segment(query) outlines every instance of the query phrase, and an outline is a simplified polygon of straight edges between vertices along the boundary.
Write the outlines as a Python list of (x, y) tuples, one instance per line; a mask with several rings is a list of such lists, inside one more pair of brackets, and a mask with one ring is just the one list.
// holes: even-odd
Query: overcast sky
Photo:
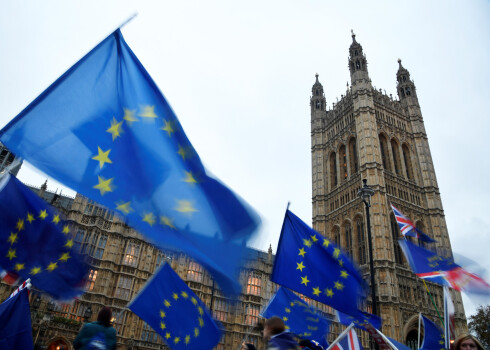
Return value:
[[(401, 58), (415, 82), (438, 180), (453, 250), (479, 263), (483, 269), (490, 270), (488, 204), (490, 200), (489, 86), (490, 82), (490, 1), (291, 1), (287, 0), (237, 1), (44, 1), (1, 1), (0, 6), (0, 127), (5, 125), (66, 70), (135, 12), (139, 15), (121, 29), (126, 40), (171, 104), (191, 141), (209, 170), (248, 201), (262, 217), (263, 224), (253, 246), (265, 251), (271, 244), (275, 252), (287, 202), (291, 202), (291, 210), (311, 225), (311, 204), (310, 96), (316, 73), (324, 87), (329, 106), (344, 94), (350, 77), (347, 62), (352, 28), (367, 57), (369, 73), (374, 86), (396, 96), (397, 59)], [(20, 180), (39, 187), (47, 177), (25, 163), (19, 174)], [(467, 316), (474, 313), (477, 303), (464, 297)], [(48, 190), (64, 188), (53, 180), (48, 180)], [(73, 191), (63, 189), (63, 193), (74, 195)]]

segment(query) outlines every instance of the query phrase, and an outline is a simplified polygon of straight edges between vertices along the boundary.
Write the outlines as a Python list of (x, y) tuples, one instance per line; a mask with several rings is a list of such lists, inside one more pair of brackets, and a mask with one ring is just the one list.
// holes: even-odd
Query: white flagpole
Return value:
[(382, 332), (375, 328), (375, 329), (380, 336), (393, 348), (391, 349), (398, 350), (398, 348), (385, 336)]
[(350, 329), (354, 327), (354, 323), (351, 323), (330, 345), (326, 350), (329, 350), (341, 340), (344, 338), (349, 331)]
[(418, 347), (416, 348), (420, 349), (420, 338), (421, 332), (420, 334), (421, 328), (421, 313), (419, 313), (418, 328)]

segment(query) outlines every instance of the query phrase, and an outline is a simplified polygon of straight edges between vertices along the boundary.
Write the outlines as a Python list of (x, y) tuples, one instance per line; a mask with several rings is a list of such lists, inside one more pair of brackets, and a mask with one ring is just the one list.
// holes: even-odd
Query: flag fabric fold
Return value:
[(32, 330), (30, 308), (27, 289), (23, 289), (14, 296), (9, 298), (0, 305), (0, 349), (5, 350), (24, 349), (26, 350), (33, 349), (33, 345)]
[(480, 277), (464, 269), (460, 266), (454, 263), (452, 259), (442, 257), (433, 252), (418, 246), (406, 240), (399, 240), (400, 246), (413, 271), (418, 277), (426, 279), (432, 282), (451, 287), (456, 290), (475, 294), (490, 295), (490, 285)]
[(434, 323), (427, 318), (421, 314), (424, 330), (424, 336), (423, 341), (419, 350), (445, 350), (445, 341), (443, 333), (439, 327)]
[(400, 211), (394, 206), (390, 204), (394, 214), (396, 220), (398, 225), (401, 232), (404, 237), (409, 236), (414, 237), (422, 241), (430, 243), (436, 241), (431, 238), (416, 227), (414, 223)]
[(255, 212), (228, 188), (207, 173), (197, 153), (188, 139), (178, 119), (163, 95), (126, 42), (118, 29), (96, 47), (65, 73), (0, 131), (0, 141), (16, 154), (65, 185), (108, 208), (116, 210), (127, 218), (127, 222), (157, 245), (180, 250), (190, 255), (207, 268), (224, 291), (239, 293), (241, 289), (237, 281), (238, 268), (245, 254), (244, 245), (255, 231), (260, 221)]
[(340, 249), (331, 242), (309, 227), (291, 212), (287, 209), (270, 280), (332, 307), (342, 312), (352, 315), (359, 315), (358, 306), (365, 294), (364, 289), (365, 284), (356, 267)]
[(283, 319), (288, 330), (302, 338), (312, 340), (319, 342), (324, 348), (327, 344), (326, 336), (328, 335), (330, 322), (311, 307), (298, 296), (286, 288), (280, 287), (274, 295), (262, 313), (263, 318), (269, 318), (273, 316), (279, 317)]
[(359, 314), (355, 316), (348, 315), (338, 311), (336, 311), (338, 319), (340, 323), (347, 326), (354, 322), (354, 327), (368, 331), (365, 327), (366, 323), (371, 324), (374, 328), (379, 329), (381, 328), (382, 322), (381, 318), (379, 316), (365, 312), (359, 311)]
[(0, 243), (0, 266), (3, 270), (13, 272), (9, 275), (16, 275), (24, 279), (30, 278), (32, 285), (48, 293), (56, 299), (67, 300), (82, 294), (89, 268), (83, 257), (73, 250), (73, 241), (70, 235), (70, 225), (63, 221), (59, 213), (12, 175), (6, 174), (0, 180)]
[(187, 285), (172, 269), (166, 262), (144, 287), (142, 291), (127, 306), (158, 333), (169, 347), (174, 350), (194, 349), (211, 350), (219, 341), (222, 335), (220, 330), (203, 303)]

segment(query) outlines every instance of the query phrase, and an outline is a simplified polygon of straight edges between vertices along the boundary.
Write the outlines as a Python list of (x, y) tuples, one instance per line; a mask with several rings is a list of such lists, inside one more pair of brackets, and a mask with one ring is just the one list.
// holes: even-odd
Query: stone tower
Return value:
[[(390, 207), (391, 202), (427, 234), (438, 242), (431, 245), (445, 257), (452, 253), (439, 190), (414, 82), (399, 60), (399, 68), (396, 76), (398, 99), (374, 89), (369, 76), (366, 57), (361, 46), (352, 32), (352, 43), (349, 49), (348, 65), (352, 84), (338, 102), (329, 109), (318, 74), (312, 88), (311, 107), (313, 228), (333, 240), (342, 247), (360, 267), (366, 281), (369, 281), (369, 256), (364, 203), (356, 196), (364, 178), (375, 191), (370, 209), (377, 305), (378, 313), (383, 319), (383, 333), (411, 346), (417, 335), (417, 320), (419, 311), (430, 317), (441, 325), (435, 308), (422, 281), (413, 274), (404, 257), (398, 244), (400, 233)], [(466, 321), (460, 294), (452, 291), (453, 300), (456, 310), (456, 334), (466, 331)], [(443, 313), (443, 289), (435, 284), (427, 284), (439, 312)], [(369, 297), (365, 310), (371, 311), (371, 302)]]

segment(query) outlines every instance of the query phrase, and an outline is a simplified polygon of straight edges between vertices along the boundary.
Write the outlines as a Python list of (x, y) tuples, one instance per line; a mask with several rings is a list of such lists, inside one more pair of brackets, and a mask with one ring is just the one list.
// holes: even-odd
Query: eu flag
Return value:
[(283, 319), (288, 330), (302, 338), (317, 341), (323, 346), (327, 345), (326, 337), (329, 331), (329, 321), (318, 313), (311, 307), (292, 292), (286, 288), (280, 287), (270, 301), (266, 308), (262, 313), (263, 318), (269, 318), (273, 316), (279, 317)]
[(160, 269), (144, 287), (144, 288), (128, 306), (132, 311), (147, 323), (160, 335), (170, 348), (175, 350), (186, 349), (200, 349), (204, 350), (211, 349), (218, 343), (222, 333), (202, 302), (171, 268), (169, 264), (164, 264)]
[(33, 349), (33, 343), (30, 308), (27, 289), (23, 289), (19, 293), (0, 304), (0, 349), (4, 350), (25, 349)]
[(48, 293), (56, 299), (70, 299), (83, 293), (84, 282), (88, 271), (88, 265), (83, 261), (81, 256), (72, 250), (73, 244), (70, 233), (70, 226), (61, 220), (59, 213), (12, 175), (5, 174), (0, 181), (0, 267), (7, 271), (12, 271), (24, 279), (30, 278), (34, 286)]
[(367, 323), (371, 324), (374, 328), (379, 329), (381, 328), (382, 322), (381, 318), (379, 316), (372, 314), (360, 311), (358, 315), (354, 316), (351, 316), (338, 311), (337, 312), (338, 319), (341, 324), (348, 326), (353, 322), (356, 328), (368, 331), (364, 326)]
[(424, 329), (424, 337), (423, 341), (419, 350), (439, 350), (437, 349), (444, 350), (445, 348), (445, 342), (443, 333), (439, 327), (431, 321), (425, 317), (426, 316), (421, 315), (423, 323)]
[(347, 314), (355, 315), (359, 314), (358, 307), (361, 297), (364, 293), (364, 283), (357, 269), (354, 265), (340, 249), (331, 242), (309, 227), (291, 212), (287, 209), (284, 221), (272, 272), (270, 280), (332, 307)]
[(47, 174), (89, 198), (126, 216), (129, 224), (146, 236), (157, 245), (179, 249), (192, 256), (207, 268), (225, 291), (239, 292), (241, 288), (237, 282), (238, 268), (244, 255), (243, 246), (258, 226), (258, 216), (228, 188), (208, 174), (172, 109), (147, 72), (124, 40), (118, 29), (73, 66), (27, 107), (0, 132), (0, 140), (11, 150)]

